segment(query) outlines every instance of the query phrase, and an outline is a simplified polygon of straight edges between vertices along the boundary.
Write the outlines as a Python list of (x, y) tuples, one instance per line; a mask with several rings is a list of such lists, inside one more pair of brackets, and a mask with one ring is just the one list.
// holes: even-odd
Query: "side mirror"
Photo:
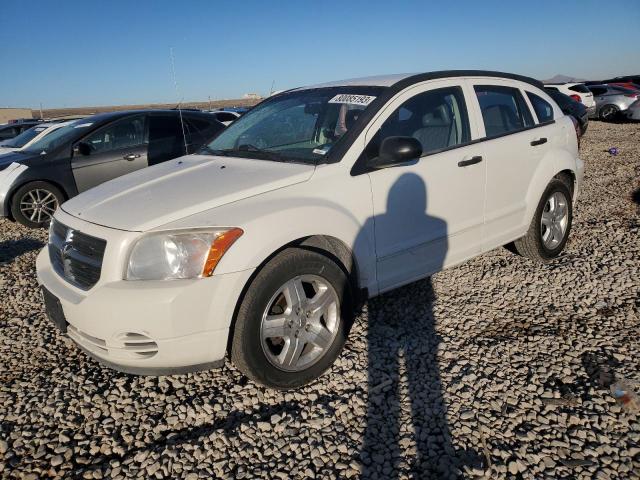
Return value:
[(381, 169), (391, 167), (418, 159), (422, 154), (422, 145), (418, 140), (412, 137), (392, 136), (384, 139), (380, 147), (378, 156), (369, 161), (370, 168)]
[(91, 149), (90, 145), (84, 142), (81, 142), (77, 144), (73, 147), (74, 154), (79, 154), (85, 156), (86, 156), (90, 155), (91, 151)]

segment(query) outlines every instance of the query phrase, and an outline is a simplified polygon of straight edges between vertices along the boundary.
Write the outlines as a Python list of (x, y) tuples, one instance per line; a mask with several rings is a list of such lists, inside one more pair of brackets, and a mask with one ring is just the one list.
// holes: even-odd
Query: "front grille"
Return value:
[(96, 284), (100, 277), (103, 257), (106, 246), (106, 241), (72, 229), (54, 219), (51, 226), (48, 249), (50, 259), (55, 271), (73, 285), (84, 290), (88, 290)]

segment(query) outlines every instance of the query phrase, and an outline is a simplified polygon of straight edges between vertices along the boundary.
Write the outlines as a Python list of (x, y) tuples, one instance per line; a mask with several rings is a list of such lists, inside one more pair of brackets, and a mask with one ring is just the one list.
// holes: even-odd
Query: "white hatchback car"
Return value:
[(577, 101), (584, 104), (590, 117), (594, 115), (596, 107), (596, 102), (593, 94), (585, 84), (572, 82), (573, 83), (553, 84), (546, 84), (545, 88), (553, 89), (565, 94)]
[(535, 80), (517, 75), (480, 71), (447, 71), (349, 80), (292, 90), (270, 97), (219, 134), (200, 154), (189, 155), (109, 181), (62, 204), (51, 225), (49, 242), (36, 261), (49, 318), (91, 356), (116, 369), (139, 374), (167, 374), (220, 366), (228, 353), (234, 364), (253, 380), (274, 388), (294, 388), (317, 378), (331, 365), (343, 347), (356, 305), (363, 300), (427, 276), (511, 241), (519, 253), (546, 263), (562, 252), (572, 224), (572, 209), (583, 175), (574, 126)]

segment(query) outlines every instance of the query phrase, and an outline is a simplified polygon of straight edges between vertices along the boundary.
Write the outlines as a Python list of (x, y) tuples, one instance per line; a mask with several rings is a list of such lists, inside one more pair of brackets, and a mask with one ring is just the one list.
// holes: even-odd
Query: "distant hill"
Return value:
[(587, 80), (580, 78), (566, 75), (558, 74), (547, 80), (541, 80), (541, 82), (545, 84), (554, 83), (558, 83), (579, 82), (583, 82)]

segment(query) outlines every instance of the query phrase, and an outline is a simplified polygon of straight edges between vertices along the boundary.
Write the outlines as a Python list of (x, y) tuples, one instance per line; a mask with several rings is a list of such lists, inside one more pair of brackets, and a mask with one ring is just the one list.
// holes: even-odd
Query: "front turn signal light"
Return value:
[(210, 277), (213, 273), (219, 262), (227, 251), (240, 236), (244, 233), (242, 229), (238, 228), (233, 228), (217, 236), (212, 243), (202, 271), (202, 277)]

